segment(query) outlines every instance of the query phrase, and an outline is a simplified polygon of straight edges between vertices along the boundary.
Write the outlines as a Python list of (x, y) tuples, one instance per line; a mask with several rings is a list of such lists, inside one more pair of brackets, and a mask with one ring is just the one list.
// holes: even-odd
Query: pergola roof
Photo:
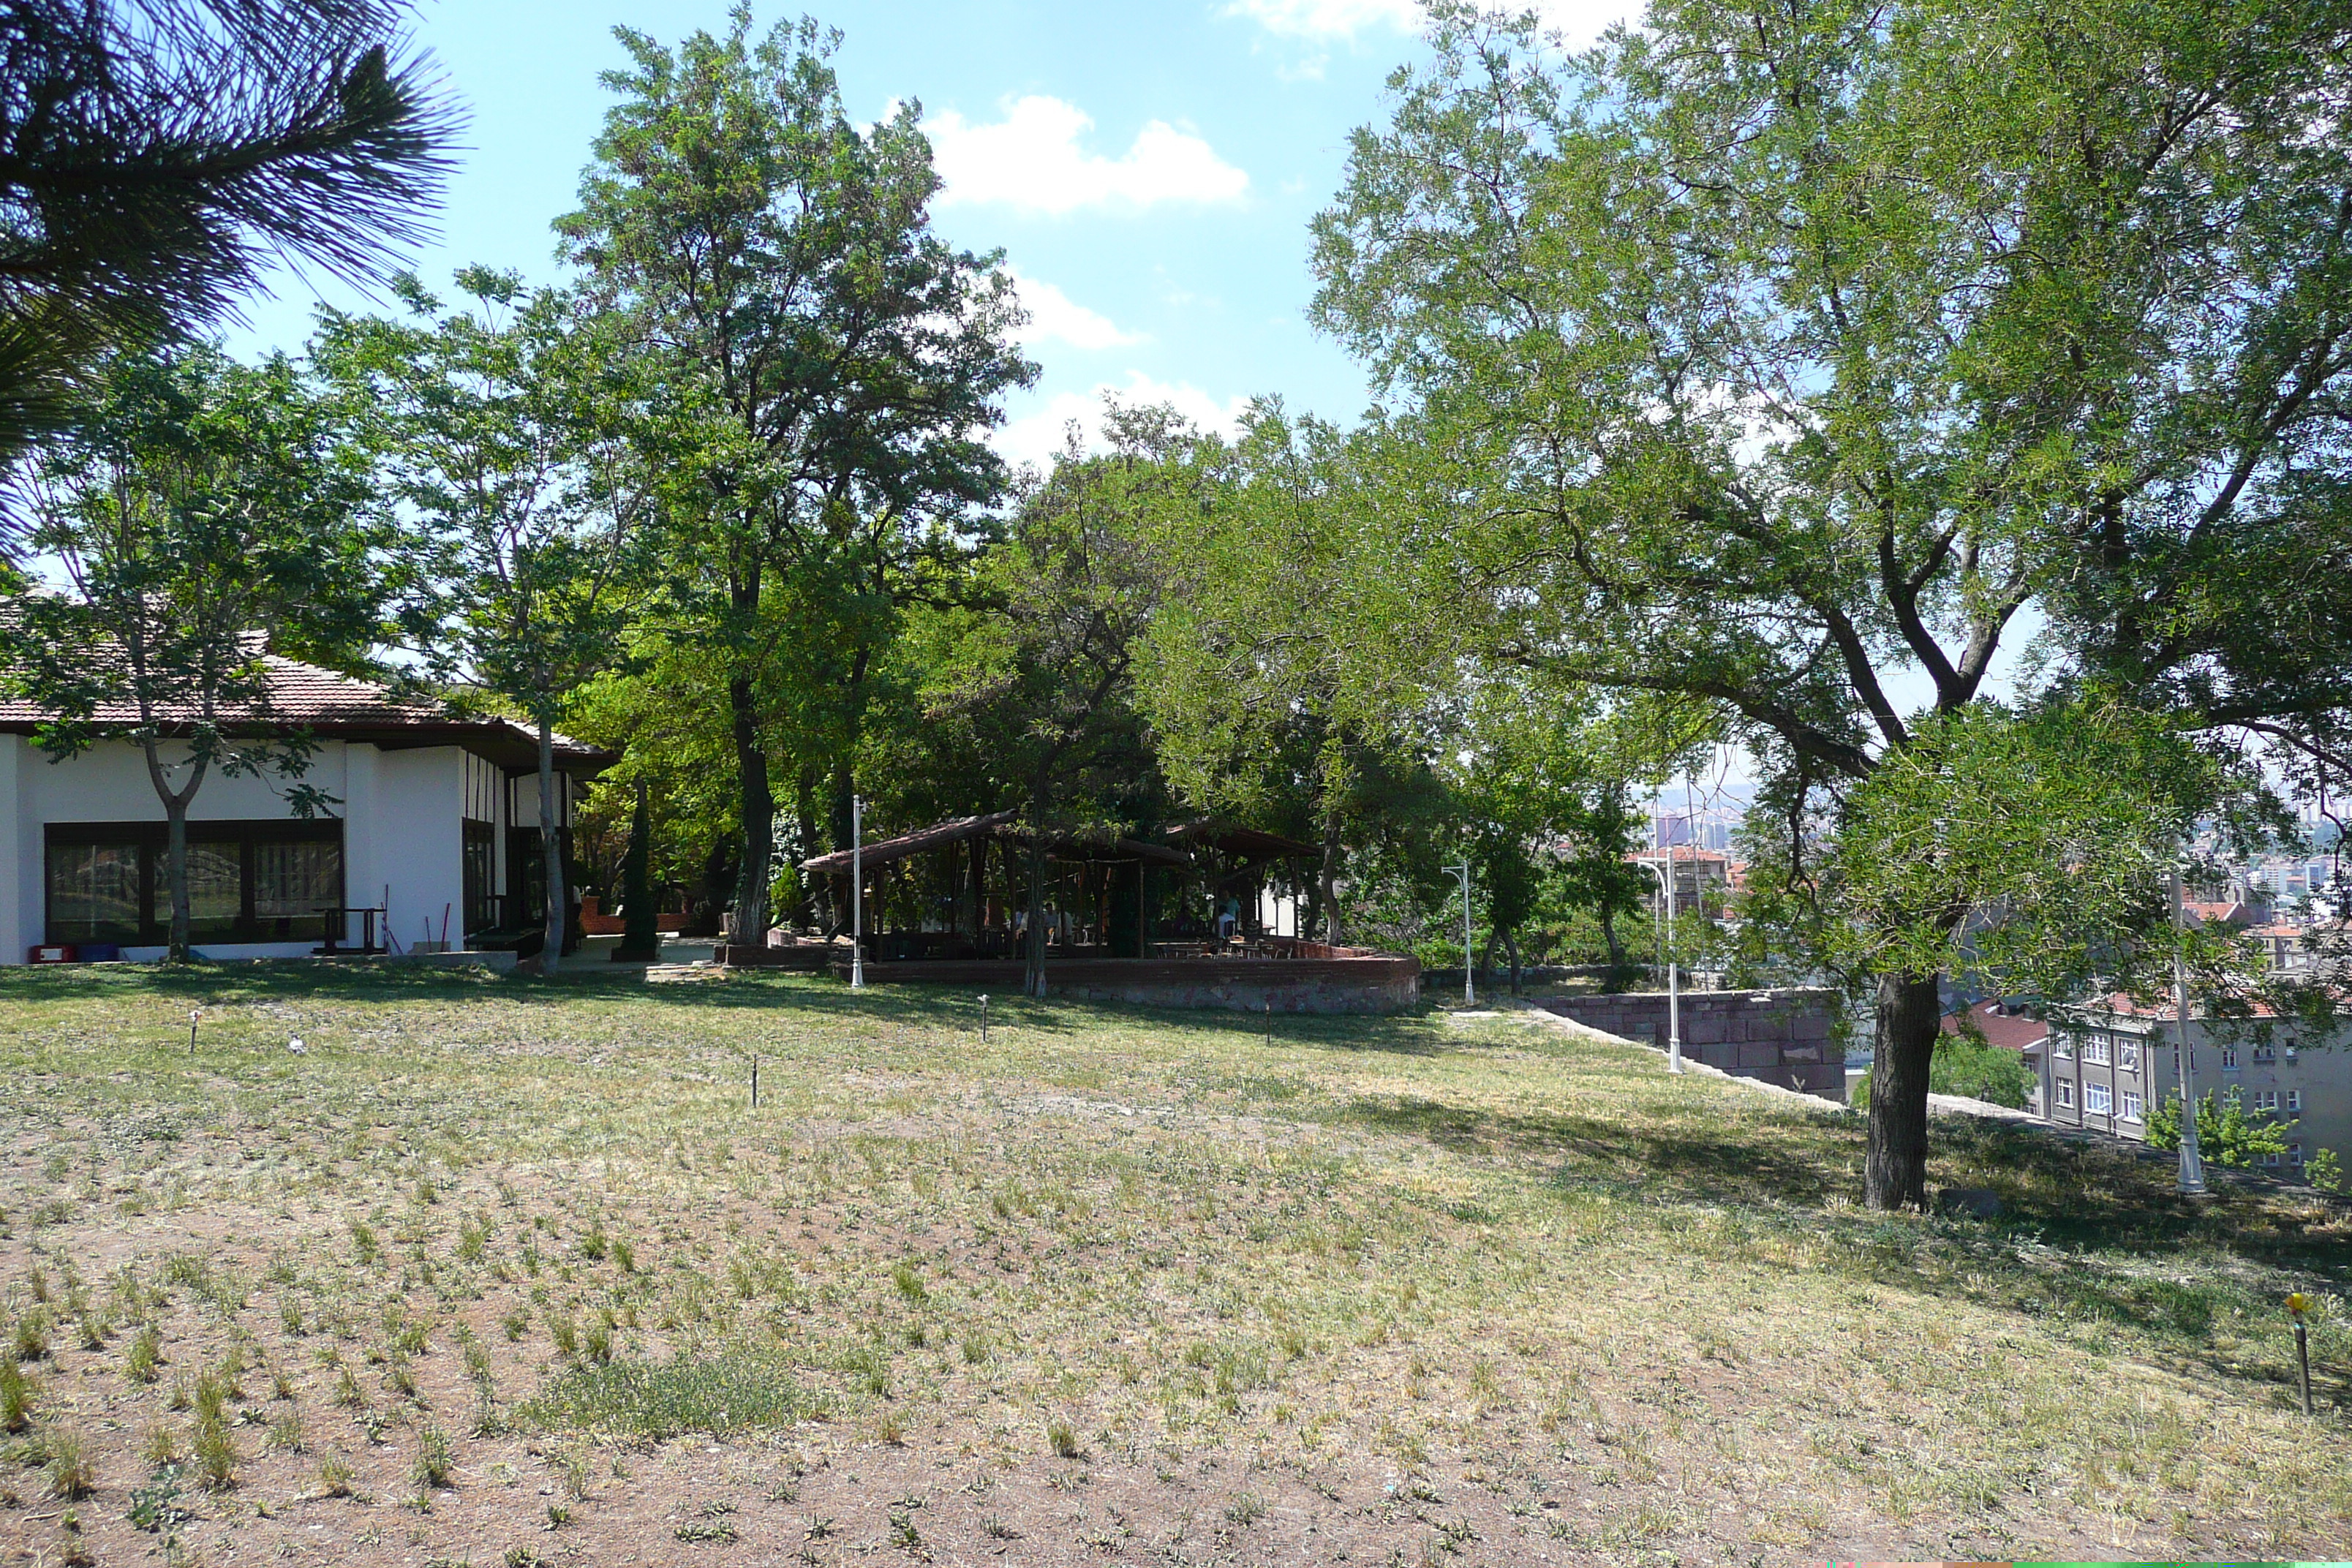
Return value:
[[(865, 844), (856, 854), (866, 864), (886, 863), (980, 837), (1029, 840), (1033, 830), (1016, 826), (1017, 812), (1008, 811), (950, 819), (894, 837)], [(1143, 861), (1190, 868), (1191, 858), (1168, 847), (1127, 838), (1077, 835), (1052, 835), (1045, 839), (1048, 858), (1066, 860)], [(853, 851), (842, 848), (802, 862), (803, 871), (829, 875), (847, 875), (853, 870)]]
[(1166, 837), (1182, 842), (1208, 847), (1225, 854), (1253, 860), (1265, 860), (1319, 857), (1321, 850), (1316, 846), (1261, 829), (1224, 826), (1206, 817), (1166, 828)]

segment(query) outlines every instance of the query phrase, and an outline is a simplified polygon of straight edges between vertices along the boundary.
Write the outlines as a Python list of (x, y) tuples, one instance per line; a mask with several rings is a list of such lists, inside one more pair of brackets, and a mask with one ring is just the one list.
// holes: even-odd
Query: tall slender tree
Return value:
[[(999, 397), (1034, 376), (1010, 341), (1020, 312), (995, 258), (952, 249), (930, 230), (929, 205), (940, 185), (912, 102), (863, 132), (845, 114), (830, 59), (840, 39), (807, 19), (754, 38), (749, 5), (738, 5), (723, 35), (697, 32), (674, 51), (633, 30), (618, 32), (632, 66), (604, 78), (620, 100), (608, 112), (573, 213), (558, 222), (566, 253), (660, 360), (677, 395), (646, 437), (669, 479), (662, 493), (675, 631), (722, 654), (743, 840), (734, 921), (739, 940), (756, 940), (768, 923), (776, 807), (761, 671), (780, 644), (799, 640), (837, 649), (838, 732), (853, 736), (863, 687), (928, 559), (954, 543), (948, 531), (998, 495), (1004, 468), (980, 438), (1000, 416)], [(822, 760), (845, 812), (849, 746)]]

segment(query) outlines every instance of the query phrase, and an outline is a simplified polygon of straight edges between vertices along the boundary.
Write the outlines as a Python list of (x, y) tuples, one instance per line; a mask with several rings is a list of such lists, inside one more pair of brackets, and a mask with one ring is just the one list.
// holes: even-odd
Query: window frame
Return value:
[[(2092, 1081), (2084, 1084), (2084, 1110), (2087, 1114), (2113, 1117), (2115, 1103), (2111, 1086), (2103, 1082)], [(2105, 1104), (2098, 1103), (2104, 1096)]]
[(2057, 1079), (2055, 1082), (2055, 1100), (2058, 1107), (2072, 1110), (2074, 1104), (2074, 1080), (2070, 1079)]
[(2121, 1093), (2121, 1108), (2118, 1114), (2120, 1120), (2134, 1122), (2144, 1122), (2144, 1101), (2140, 1092), (2126, 1089)]
[[(45, 942), (51, 946), (113, 943), (123, 946), (155, 946), (169, 941), (168, 824), (152, 821), (44, 823), (41, 852), (42, 927)], [(193, 940), (226, 942), (313, 942), (323, 940), (322, 917), (272, 917), (266, 924), (256, 915), (255, 846), (267, 843), (329, 843), (336, 851), (334, 906), (344, 906), (348, 897), (348, 853), (344, 818), (194, 819), (186, 825), (190, 847), (234, 845), (238, 883), (237, 910), (223, 930), (192, 931)], [(49, 867), (52, 849), (79, 845), (122, 846), (135, 849), (139, 863), (139, 914), (134, 935), (127, 939), (62, 935), (54, 912)]]
[(2095, 1034), (2084, 1037), (2082, 1060), (2086, 1065), (2106, 1066), (2111, 1064), (2112, 1053), (2109, 1037), (2103, 1034)]

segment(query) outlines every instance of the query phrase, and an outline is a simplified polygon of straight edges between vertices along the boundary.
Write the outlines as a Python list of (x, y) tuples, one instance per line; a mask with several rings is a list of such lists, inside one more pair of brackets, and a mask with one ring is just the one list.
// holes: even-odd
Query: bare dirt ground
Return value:
[[(0, 1053), (16, 1133), (0, 1165), (0, 1552), (20, 1562), (419, 1564), (1764, 1563), (1833, 1557), (2341, 1557), (2352, 1552), (2352, 1474), (2345, 1457), (2344, 1215), (2308, 1197), (2246, 1190), (2185, 1209), (2143, 1165), (2010, 1126), (1940, 1124), (1935, 1180), (2002, 1193), (2000, 1220), (1886, 1218), (1853, 1207), (1860, 1131), (1851, 1115), (1658, 1073), (1654, 1057), (1514, 1018), (1255, 1021), (1046, 1004), (1003, 1006), (983, 1047), (963, 999), (763, 976), (697, 986), (237, 969), (0, 979)], [(2294, 1410), (2283, 1294), (2315, 1292), (2319, 1417)]]

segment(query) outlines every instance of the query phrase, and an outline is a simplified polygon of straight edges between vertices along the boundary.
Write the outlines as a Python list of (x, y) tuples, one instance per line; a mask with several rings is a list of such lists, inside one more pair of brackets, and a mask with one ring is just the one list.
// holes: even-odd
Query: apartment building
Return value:
[[(2314, 1038), (2299, 1026), (2273, 1020), (2207, 1019), (2191, 1016), (2189, 1032), (2196, 1092), (2238, 1093), (2244, 1110), (2295, 1123), (2286, 1131), (2287, 1150), (2269, 1162), (2269, 1174), (2299, 1180), (2311, 1157), (2324, 1148), (2352, 1164), (2352, 1024)], [(2050, 1123), (2145, 1141), (2147, 1109), (2179, 1089), (2179, 1057), (2170, 1008), (2143, 1009), (2117, 994), (2094, 1005), (2065, 1010), (2052, 1020), (2048, 1038), (2025, 1052), (2039, 1079), (2031, 1112)]]

